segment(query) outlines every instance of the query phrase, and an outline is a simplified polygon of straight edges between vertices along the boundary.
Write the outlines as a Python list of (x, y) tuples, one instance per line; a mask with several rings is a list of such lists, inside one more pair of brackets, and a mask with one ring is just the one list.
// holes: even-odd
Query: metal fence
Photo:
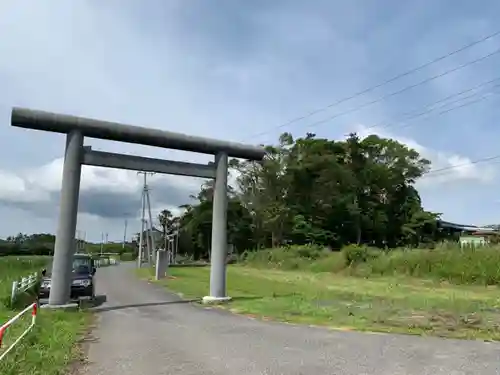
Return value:
[(11, 303), (14, 303), (16, 297), (20, 294), (25, 292), (36, 285), (39, 280), (38, 275), (36, 272), (26, 277), (24, 277), (20, 280), (12, 282)]
[[(0, 326), (0, 361), (29, 333), (35, 325), (38, 309), (37, 303), (34, 302), (16, 315), (7, 322)], [(2, 342), (4, 337), (8, 331), (9, 327), (16, 323), (19, 319), (31, 311), (31, 322), (29, 326), (17, 337), (13, 343), (8, 346), (5, 350), (2, 350)]]
[(100, 258), (102, 259), (97, 259), (94, 261), (95, 267), (104, 267), (118, 264), (118, 262), (116, 259), (112, 258)]

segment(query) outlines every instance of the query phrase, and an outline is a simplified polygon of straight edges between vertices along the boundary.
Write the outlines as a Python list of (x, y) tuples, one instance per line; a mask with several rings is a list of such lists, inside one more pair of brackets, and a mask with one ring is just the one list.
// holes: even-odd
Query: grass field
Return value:
[[(441, 282), (400, 276), (362, 278), (328, 273), (316, 273), (305, 271), (264, 270), (236, 265), (228, 268), (227, 288), (233, 301), (221, 307), (243, 314), (251, 315), (261, 318), (297, 323), (322, 325), (337, 329), (421, 334), (458, 338), (500, 340), (500, 290), (495, 286), (459, 286)], [(209, 268), (173, 268), (168, 269), (172, 278), (160, 282), (173, 291), (181, 293), (185, 298), (198, 298), (207, 294), (209, 287)], [(138, 270), (140, 277), (150, 278), (150, 269)]]
[[(82, 354), (77, 344), (91, 322), (92, 316), (86, 312), (51, 311), (43, 309), (38, 312), (37, 323), (34, 330), (27, 335), (0, 363), (0, 375), (59, 375), (66, 374), (66, 369), (72, 363), (82, 358)], [(44, 257), (6, 257), (0, 259), (0, 323), (3, 323), (19, 311), (10, 309), (6, 305), (10, 292), (12, 281), (33, 272), (38, 271), (50, 260)], [(0, 353), (30, 324), (31, 315), (27, 314), (24, 318), (19, 321), (7, 331)], [(25, 295), (26, 303), (30, 301), (30, 295)]]

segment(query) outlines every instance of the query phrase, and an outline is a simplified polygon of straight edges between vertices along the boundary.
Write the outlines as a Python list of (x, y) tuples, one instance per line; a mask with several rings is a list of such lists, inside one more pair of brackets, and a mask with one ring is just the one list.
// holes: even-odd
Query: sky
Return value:
[[(340, 104), (335, 103), (495, 32), (500, 3), (494, 0), (475, 2), (463, 0), (376, 1), (288, 0), (235, 0), (193, 1), (178, 0), (120, 1), (2, 0), (0, 10), (0, 237), (20, 233), (56, 232), (65, 136), (10, 127), (11, 107), (18, 106), (163, 129), (171, 131), (255, 144), (276, 142), (281, 132), (288, 131), (298, 138), (311, 131), (322, 137), (341, 139), (354, 130), (362, 136), (376, 134), (403, 142), (431, 160), (434, 171), (417, 183), (425, 208), (442, 214), (443, 220), (478, 225), (500, 223), (500, 159), (477, 163), (473, 161), (499, 155), (498, 88), (500, 53), (485, 57), (500, 48), (500, 35)], [(109, 241), (120, 241), (124, 233), (124, 221), (128, 221), (127, 238), (139, 230), (141, 177), (130, 171), (83, 167), (77, 230), (96, 242), (107, 232)], [(189, 196), (196, 193), (204, 180), (196, 178), (154, 175), (150, 179), (153, 214), (189, 202)], [(97, 150), (193, 162), (209, 162), (211, 156), (90, 139), (84, 142)], [(411, 118), (410, 114), (424, 112), (422, 116)]]

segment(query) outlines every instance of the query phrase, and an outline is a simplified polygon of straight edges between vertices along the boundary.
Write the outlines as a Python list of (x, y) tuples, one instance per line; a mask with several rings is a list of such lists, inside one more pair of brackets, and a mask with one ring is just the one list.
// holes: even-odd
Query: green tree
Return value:
[[(231, 160), (230, 166), (236, 176), (234, 185), (228, 193), (228, 238), (238, 252), (292, 243), (297, 244), (315, 243), (337, 249), (347, 244), (367, 244), (384, 248), (405, 245), (416, 246), (436, 239), (436, 219), (440, 216), (423, 210), (420, 197), (414, 185), (417, 180), (429, 170), (430, 162), (420, 156), (418, 152), (396, 141), (372, 135), (362, 139), (355, 133), (350, 134), (343, 140), (320, 139), (310, 132), (303, 138), (294, 139), (290, 133), (283, 133), (276, 145), (266, 146), (267, 154), (262, 162)], [(213, 182), (209, 181), (201, 186), (200, 191), (178, 219), (182, 234), (182, 249), (196, 257), (207, 257), (210, 245), (212, 212)]]

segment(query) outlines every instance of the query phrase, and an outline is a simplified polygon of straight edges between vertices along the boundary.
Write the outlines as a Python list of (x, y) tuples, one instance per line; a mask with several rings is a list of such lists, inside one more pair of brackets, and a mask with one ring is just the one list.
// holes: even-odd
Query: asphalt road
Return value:
[(259, 321), (214, 309), (203, 309), (188, 303), (180, 302), (177, 297), (169, 295), (158, 287), (136, 279), (130, 271), (132, 265), (122, 265), (97, 270), (98, 293), (107, 295), (107, 302), (97, 308), (99, 319), (98, 327), (94, 333), (97, 340), (89, 346), (89, 364), (82, 372), (87, 375), (208, 375), (212, 374), (223, 375), (270, 374), (303, 375), (454, 375), (463, 374), (486, 375), (500, 374), (500, 345), (490, 343), (436, 339), (399, 335), (387, 335), (329, 331), (324, 329)]

